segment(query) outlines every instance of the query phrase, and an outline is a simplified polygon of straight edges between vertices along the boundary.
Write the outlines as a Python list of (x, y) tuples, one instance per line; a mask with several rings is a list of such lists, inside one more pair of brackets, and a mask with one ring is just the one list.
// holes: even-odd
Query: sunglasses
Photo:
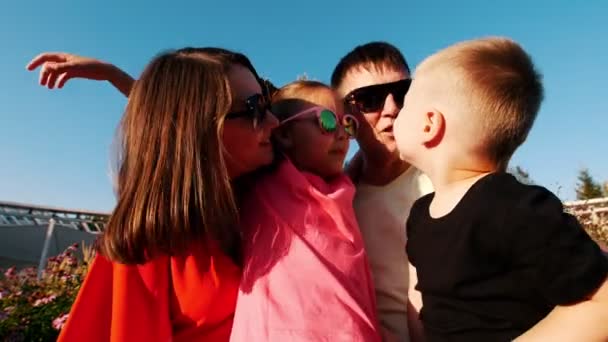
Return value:
[(231, 112), (226, 115), (226, 119), (248, 118), (253, 120), (253, 127), (256, 128), (265, 120), (268, 114), (269, 108), (268, 102), (265, 96), (261, 94), (256, 94), (246, 98), (245, 103), (246, 109), (242, 111)]
[(355, 138), (357, 134), (359, 126), (358, 120), (352, 115), (343, 115), (340, 121), (335, 113), (325, 108), (317, 106), (295, 114), (281, 122), (281, 125), (307, 115), (313, 114), (317, 117), (318, 124), (322, 132), (329, 134), (336, 132), (340, 124), (344, 129), (349, 138)]
[(402, 108), (403, 104), (404, 98), (410, 87), (411, 83), (411, 79), (404, 79), (395, 82), (368, 86), (355, 89), (346, 95), (344, 99), (344, 102), (347, 107), (359, 113), (365, 113), (378, 112), (382, 110), (388, 95), (391, 94), (398, 108)]

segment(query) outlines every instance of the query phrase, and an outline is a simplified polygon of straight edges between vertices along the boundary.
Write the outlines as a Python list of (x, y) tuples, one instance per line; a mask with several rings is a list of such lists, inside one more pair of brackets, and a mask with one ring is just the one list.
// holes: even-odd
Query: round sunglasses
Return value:
[(393, 99), (398, 108), (402, 108), (403, 104), (404, 98), (410, 87), (411, 83), (411, 79), (405, 79), (394, 82), (374, 85), (358, 88), (347, 94), (344, 98), (344, 102), (347, 107), (360, 113), (369, 113), (381, 111), (383, 109), (386, 99), (389, 94), (393, 94)]
[(282, 125), (286, 123), (308, 115), (314, 114), (316, 116), (319, 127), (322, 132), (329, 134), (336, 132), (339, 126), (341, 125), (350, 139), (355, 138), (357, 134), (359, 126), (359, 122), (354, 116), (347, 114), (342, 116), (340, 121), (337, 115), (331, 110), (318, 106), (317, 106), (297, 113), (282, 121), (280, 125)]

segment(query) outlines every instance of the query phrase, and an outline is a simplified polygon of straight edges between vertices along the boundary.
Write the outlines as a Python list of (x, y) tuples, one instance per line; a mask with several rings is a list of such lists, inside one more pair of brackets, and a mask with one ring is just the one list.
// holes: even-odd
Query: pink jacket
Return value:
[(373, 284), (367, 257), (352, 206), (354, 186), (345, 175), (329, 183), (317, 176), (297, 170), (290, 161), (284, 161), (274, 173), (262, 177), (243, 204), (242, 223), (244, 228), (245, 256), (244, 267), (231, 336), (232, 341), (380, 341)]

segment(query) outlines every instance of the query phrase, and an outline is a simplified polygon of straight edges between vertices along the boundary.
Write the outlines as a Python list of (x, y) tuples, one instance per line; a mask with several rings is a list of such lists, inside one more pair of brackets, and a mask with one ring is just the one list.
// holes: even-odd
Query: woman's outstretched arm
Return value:
[(32, 71), (40, 67), (40, 76), (39, 81), (42, 86), (46, 86), (50, 89), (57, 88), (62, 88), (69, 79), (76, 78), (81, 78), (95, 80), (108, 81), (122, 93), (128, 97), (135, 80), (129, 75), (121, 69), (110, 63), (95, 59), (62, 52), (46, 52), (37, 56), (29, 62), (26, 69)]

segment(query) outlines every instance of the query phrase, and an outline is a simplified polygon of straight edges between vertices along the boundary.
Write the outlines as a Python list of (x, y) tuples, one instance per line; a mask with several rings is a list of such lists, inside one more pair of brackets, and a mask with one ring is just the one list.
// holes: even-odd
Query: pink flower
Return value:
[(35, 307), (42, 305), (47, 304), (53, 301), (56, 297), (56, 295), (52, 295), (41, 299), (36, 300), (34, 304)]
[(78, 243), (75, 243), (73, 244), (67, 248), (67, 252), (68, 251), (74, 252), (77, 251), (78, 247)]
[(37, 275), (37, 270), (33, 267), (30, 267), (23, 269), (22, 272), (26, 277), (33, 277)]
[(10, 268), (4, 273), (4, 275), (5, 277), (10, 278), (16, 275), (16, 267), (14, 266)]
[(63, 327), (68, 318), (69, 314), (65, 314), (61, 316), (60, 316), (53, 320), (52, 325), (54, 329), (59, 330)]
[(77, 264), (77, 259), (75, 257), (69, 256), (65, 259), (67, 260), (67, 265), (72, 266), (76, 266)]

